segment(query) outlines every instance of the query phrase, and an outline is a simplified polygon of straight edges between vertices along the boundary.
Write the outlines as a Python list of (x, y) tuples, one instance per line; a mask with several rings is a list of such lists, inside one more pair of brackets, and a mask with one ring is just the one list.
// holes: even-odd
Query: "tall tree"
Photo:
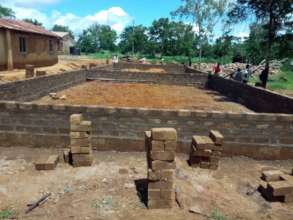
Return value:
[(15, 14), (13, 10), (9, 8), (4, 7), (0, 5), (0, 18), (5, 18), (3, 17), (11, 18), (15, 17)]
[(23, 19), (23, 21), (30, 23), (37, 26), (41, 26), (42, 28), (43, 24), (36, 19), (25, 18), (27, 19)]
[(73, 33), (68, 26), (59, 25), (55, 24), (52, 29), (52, 31), (61, 32), (68, 32), (70, 34), (71, 38), (75, 39), (74, 38), (74, 34)]
[(144, 53), (146, 50), (148, 42), (147, 29), (147, 28), (141, 25), (137, 25), (139, 26), (129, 26), (124, 29), (120, 36), (120, 41), (119, 46), (122, 52), (125, 53), (131, 52), (134, 45), (134, 52), (137, 53)]
[(293, 7), (292, 0), (266, 0), (268, 1), (260, 0), (238, 0), (234, 3), (233, 7), (229, 13), (230, 23), (237, 23), (243, 21), (243, 19), (255, 19), (261, 22), (266, 30), (267, 31), (265, 39), (267, 45), (265, 53), (266, 63), (266, 70), (264, 78), (264, 87), (266, 87), (269, 71), (269, 63), (271, 59), (271, 49), (274, 42), (276, 38), (278, 31), (282, 30), (286, 26), (290, 26), (292, 30), (292, 19)]
[(112, 30), (110, 26), (95, 24), (88, 28), (89, 29), (84, 30), (80, 37), (79, 36), (78, 44), (81, 49), (82, 52), (91, 53), (98, 52), (96, 51), (103, 50), (108, 50), (113, 51), (117, 48), (116, 47), (115, 43), (117, 39), (117, 33), (113, 30)]
[(176, 10), (170, 13), (173, 16), (178, 16), (182, 18), (192, 19), (193, 24), (198, 28), (199, 48), (199, 55), (201, 60), (202, 53), (202, 49), (203, 39), (207, 36), (212, 35), (214, 27), (219, 20), (224, 14), (228, 1), (229, 0), (182, 0), (182, 5)]

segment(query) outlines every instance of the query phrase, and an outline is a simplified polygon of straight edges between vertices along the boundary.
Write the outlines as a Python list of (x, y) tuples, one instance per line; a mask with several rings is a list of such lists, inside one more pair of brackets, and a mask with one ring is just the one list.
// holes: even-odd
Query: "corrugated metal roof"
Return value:
[(70, 32), (60, 32), (54, 31), (52, 32), (58, 35), (58, 36), (62, 38), (70, 34), (68, 33)]
[(30, 23), (24, 21), (8, 19), (0, 19), (0, 28), (8, 29), (13, 30), (24, 32), (32, 33), (49, 36), (51, 37), (55, 37), (59, 38), (59, 36), (52, 32), (47, 30), (42, 27), (34, 25)]

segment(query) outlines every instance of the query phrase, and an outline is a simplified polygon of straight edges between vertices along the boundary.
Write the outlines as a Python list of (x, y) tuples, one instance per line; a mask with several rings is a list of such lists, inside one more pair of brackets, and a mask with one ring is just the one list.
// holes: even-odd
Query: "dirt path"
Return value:
[[(88, 219), (118, 219), (163, 220), (167, 219), (171, 220), (188, 219), (194, 220), (207, 219), (199, 215), (187, 212), (192, 205), (204, 215), (211, 215), (215, 210), (230, 219), (254, 220), (269, 219), (275, 220), (279, 219), (286, 220), (293, 219), (293, 204), (271, 203), (264, 200), (257, 192), (253, 193), (263, 167), (272, 167), (287, 170), (293, 167), (293, 161), (272, 162), (266, 161), (257, 161), (250, 159), (237, 157), (233, 158), (222, 158), (219, 170), (213, 171), (191, 168), (186, 163), (187, 158), (183, 155), (178, 155), (176, 159), (177, 164), (176, 177), (176, 186), (179, 186), (185, 201), (185, 209), (180, 209), (176, 207), (171, 210), (147, 210), (137, 194), (146, 176), (145, 153), (130, 153), (96, 152), (94, 166), (86, 168), (73, 168), (63, 163), (59, 163), (57, 169), (53, 171), (36, 171), (32, 163), (41, 155), (48, 155), (52, 153), (62, 153), (56, 149), (40, 149), (16, 147), (14, 148), (1, 148), (0, 155), (0, 210), (12, 210), (17, 219), (51, 220)], [(27, 203), (37, 200), (47, 192), (53, 193), (48, 202), (26, 215), (24, 213)]]
[(95, 105), (119, 107), (139, 107), (152, 108), (183, 109), (204, 110), (209, 111), (213, 110), (218, 111), (247, 112), (251, 112), (247, 108), (239, 104), (232, 102), (225, 97), (216, 92), (200, 89), (194, 87), (188, 86), (160, 85), (133, 83), (114, 83), (93, 81), (95, 82), (89, 82), (58, 92), (58, 97), (65, 96), (67, 100), (54, 100), (47, 96), (35, 101), (38, 103), (63, 104)]

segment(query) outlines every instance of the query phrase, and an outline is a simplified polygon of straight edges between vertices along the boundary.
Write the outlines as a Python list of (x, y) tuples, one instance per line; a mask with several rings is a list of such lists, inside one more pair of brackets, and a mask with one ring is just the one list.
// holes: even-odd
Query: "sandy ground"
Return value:
[[(98, 65), (104, 65), (106, 61), (100, 60), (96, 60), (81, 58), (83, 59), (76, 58), (68, 59), (70, 58), (64, 59), (66, 58), (59, 58), (59, 62), (55, 65), (46, 67), (37, 68), (34, 70), (40, 70), (47, 71), (47, 75), (51, 75), (63, 73), (64, 72), (77, 70), (81, 69), (82, 64), (83, 65), (89, 65), (90, 63), (94, 63)], [(23, 69), (16, 69), (12, 71), (0, 71), (0, 83), (10, 82), (13, 81), (25, 79), (25, 70)]]
[(93, 81), (81, 84), (59, 92), (57, 94), (59, 97), (66, 96), (66, 100), (53, 100), (48, 95), (36, 101), (37, 103), (64, 104), (96, 105), (119, 107), (135, 107), (156, 108), (185, 109), (204, 110), (208, 111), (211, 110), (222, 111), (245, 112), (251, 111), (239, 104), (230, 101), (225, 97), (222, 96), (218, 93), (212, 91), (200, 89), (194, 87), (188, 86), (156, 85), (152, 84), (132, 83), (118, 83)]
[(142, 70), (133, 68), (129, 69), (125, 68), (127, 69), (121, 69), (121, 71), (134, 72), (141, 72), (154, 73), (165, 74), (167, 73), (164, 69), (160, 68), (151, 68), (146, 70)]
[[(293, 167), (293, 161), (256, 161), (251, 159), (239, 157), (221, 159), (219, 170), (213, 171), (188, 167), (185, 155), (177, 155), (176, 184), (185, 200), (185, 208), (181, 209), (176, 206), (171, 210), (148, 210), (138, 195), (143, 191), (146, 175), (146, 168), (145, 153), (139, 153), (95, 152), (95, 162), (92, 167), (74, 168), (60, 161), (55, 171), (35, 171), (33, 163), (42, 155), (57, 153), (62, 154), (56, 149), (40, 149), (16, 147), (14, 148), (1, 148), (0, 155), (0, 210), (9, 210), (13, 212), (16, 219), (50, 220), (55, 219), (59, 220), (76, 219), (123, 219), (162, 220), (167, 218), (171, 220), (187, 219), (192, 220), (206, 219), (216, 210), (228, 219), (255, 220), (269, 219), (274, 220), (288, 220), (293, 219), (293, 204), (287, 204), (278, 202), (270, 203), (263, 199), (256, 189), (261, 170), (270, 167), (284, 170), (288, 170)], [(35, 201), (48, 192), (53, 193), (48, 201), (28, 214), (24, 214), (27, 204)], [(200, 214), (189, 213), (189, 207), (194, 207)]]

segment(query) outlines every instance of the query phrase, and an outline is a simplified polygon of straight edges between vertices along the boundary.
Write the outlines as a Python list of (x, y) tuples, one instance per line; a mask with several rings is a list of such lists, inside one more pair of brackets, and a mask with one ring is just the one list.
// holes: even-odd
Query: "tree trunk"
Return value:
[(272, 1), (270, 1), (270, 9), (269, 22), (268, 39), (266, 55), (266, 65), (265, 63), (266, 73), (264, 77), (263, 86), (265, 88), (266, 88), (269, 75), (270, 66), (271, 54), (271, 48), (273, 40), (273, 36), (274, 32), (273, 29), (274, 23), (272, 9)]

